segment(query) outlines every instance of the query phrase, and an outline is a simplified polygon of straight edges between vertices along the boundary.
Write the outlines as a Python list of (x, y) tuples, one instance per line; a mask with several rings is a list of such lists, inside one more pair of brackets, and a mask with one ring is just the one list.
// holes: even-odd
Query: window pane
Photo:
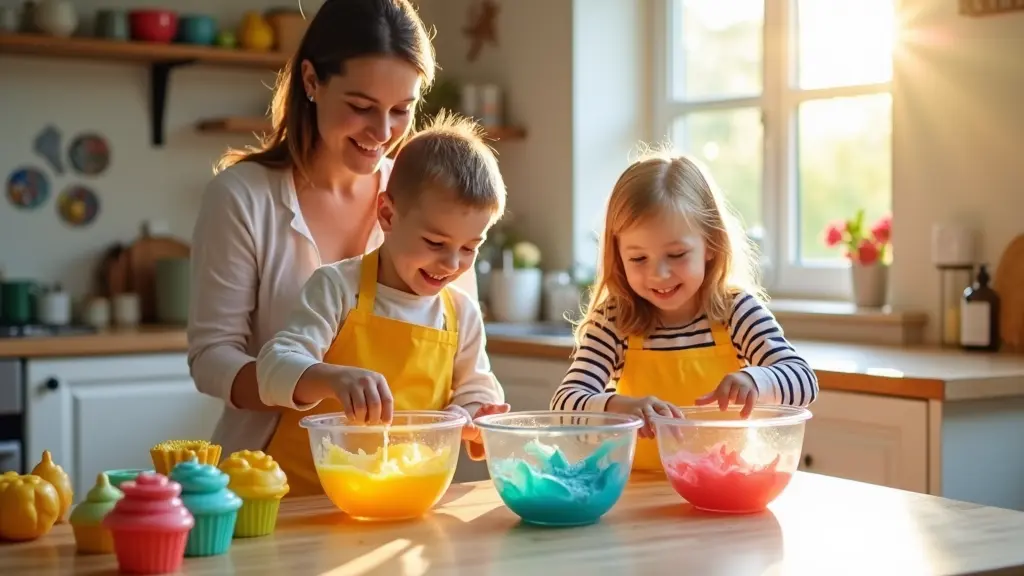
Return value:
[(692, 113), (677, 119), (673, 124), (672, 139), (677, 149), (693, 156), (704, 163), (730, 203), (743, 219), (744, 226), (757, 241), (763, 224), (761, 204), (762, 193), (763, 133), (760, 108), (745, 108), (743, 109), (705, 111)]
[(799, 259), (842, 259), (841, 250), (824, 247), (822, 236), (826, 225), (833, 220), (853, 218), (859, 209), (864, 208), (867, 226), (891, 211), (892, 197), (891, 142), (891, 95), (886, 93), (867, 96), (808, 101), (801, 104), (798, 113), (799, 218), (800, 222)]
[(894, 0), (799, 0), (797, 6), (797, 35), (798, 87), (804, 89), (812, 89), (886, 82), (891, 80), (893, 65), (893, 46), (895, 35), (895, 15)]
[(673, 98), (686, 101), (707, 100), (760, 95), (762, 90), (764, 0), (675, 0), (678, 27), (673, 49)]

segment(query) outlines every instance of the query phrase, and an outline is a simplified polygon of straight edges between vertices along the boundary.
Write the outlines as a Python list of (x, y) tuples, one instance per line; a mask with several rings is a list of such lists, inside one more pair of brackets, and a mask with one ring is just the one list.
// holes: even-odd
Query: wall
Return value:
[(894, 258), (892, 301), (895, 306), (932, 312), (931, 338), (938, 338), (939, 277), (931, 263), (931, 227), (934, 222), (961, 221), (975, 225), (981, 234), (980, 259), (994, 270), (1006, 245), (1016, 235), (1024, 232), (1024, 174), (1021, 168), (1024, 149), (1020, 135), (1024, 132), (1024, 109), (1020, 105), (1024, 84), (1024, 71), (1019, 56), (1024, 50), (1024, 12), (977, 19), (956, 15), (957, 1), (903, 0), (902, 14), (908, 31), (904, 49), (895, 57), (893, 110), (894, 120)]
[[(194, 123), (202, 118), (229, 115), (259, 115), (267, 110), (274, 73), (205, 67), (183, 68), (173, 71), (167, 102), (166, 144), (162, 149), (150, 146), (149, 85), (147, 68), (131, 64), (0, 56), (0, 94), (4, 94), (0, 114), (0, 175), (5, 183), (11, 171), (26, 164), (40, 167), (51, 176), (51, 200), (33, 212), (18, 211), (4, 199), (0, 203), (0, 267), (7, 277), (30, 277), (49, 282), (58, 281), (79, 294), (90, 288), (89, 282), (100, 255), (114, 241), (130, 242), (137, 234), (141, 220), (164, 219), (174, 234), (189, 239), (204, 184), (212, 175), (212, 164), (227, 146), (252, 143), (252, 136), (201, 135), (193, 130)], [(31, 148), (37, 134), (50, 122), (63, 132), (65, 152), (72, 137), (83, 131), (96, 131), (107, 137), (112, 150), (112, 162), (106, 173), (94, 178), (76, 177), (66, 168), (64, 176), (56, 176)], [(91, 185), (101, 199), (101, 213), (89, 228), (71, 230), (57, 217), (55, 196), (63, 187), (79, 182)], [(228, 23), (237, 23), (244, 11), (287, 3), (280, 0), (225, 0), (213, 6), (202, 0), (176, 0), (179, 12), (204, 11)], [(75, 0), (84, 30), (89, 28), (85, 17), (99, 8), (159, 6), (159, 1), (107, 0)]]

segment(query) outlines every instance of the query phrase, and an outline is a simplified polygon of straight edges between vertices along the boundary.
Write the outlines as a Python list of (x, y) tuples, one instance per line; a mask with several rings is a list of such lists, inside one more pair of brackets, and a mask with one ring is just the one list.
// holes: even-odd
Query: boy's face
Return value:
[(437, 295), (444, 286), (453, 281), (473, 266), (478, 249), (491, 225), (493, 217), (489, 209), (473, 208), (457, 202), (453, 193), (442, 190), (426, 190), (416, 199), (404, 199), (398, 208), (389, 193), (381, 193), (378, 204), (379, 222), (386, 236), (387, 250), (401, 284), (398, 288), (422, 296)]

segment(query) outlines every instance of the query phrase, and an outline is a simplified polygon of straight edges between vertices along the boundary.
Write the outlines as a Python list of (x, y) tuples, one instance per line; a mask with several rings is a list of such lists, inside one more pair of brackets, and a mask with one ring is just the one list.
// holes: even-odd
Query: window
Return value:
[(829, 0), (662, 0), (656, 14), (660, 42), (655, 109), (656, 135), (669, 137), (676, 147), (703, 160), (762, 250), (766, 287), (775, 295), (811, 297), (845, 297), (850, 291), (848, 265), (840, 252), (823, 247), (822, 232), (829, 221), (851, 217), (863, 206), (869, 222), (891, 211), (891, 83), (894, 34), (894, 0), (859, 0), (852, 2)]

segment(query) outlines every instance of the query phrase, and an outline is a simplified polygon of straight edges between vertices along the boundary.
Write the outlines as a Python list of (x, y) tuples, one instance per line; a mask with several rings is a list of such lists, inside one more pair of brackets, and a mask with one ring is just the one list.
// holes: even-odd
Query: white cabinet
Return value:
[[(548, 410), (551, 397), (570, 366), (570, 359), (560, 360), (542, 359), (520, 356), (490, 355), (490, 359), (493, 372), (504, 389), (506, 402), (510, 404), (512, 411)], [(474, 462), (463, 452), (454, 478), (454, 482), (465, 482), (489, 479), (485, 462)]]
[(190, 377), (185, 354), (153, 354), (149, 355), (106, 356), (28, 360), (26, 377), (26, 435), (27, 463), (29, 470), (38, 462), (44, 450), (48, 450), (70, 476), (75, 493), (75, 502), (79, 501), (93, 484), (98, 473), (108, 469), (153, 467), (148, 449), (159, 442), (170, 439), (209, 439), (224, 406), (221, 401), (201, 394), (196, 390)]
[(814, 417), (807, 421), (801, 470), (923, 493), (928, 493), (928, 405), (925, 401), (833, 391), (822, 391), (810, 408)]

